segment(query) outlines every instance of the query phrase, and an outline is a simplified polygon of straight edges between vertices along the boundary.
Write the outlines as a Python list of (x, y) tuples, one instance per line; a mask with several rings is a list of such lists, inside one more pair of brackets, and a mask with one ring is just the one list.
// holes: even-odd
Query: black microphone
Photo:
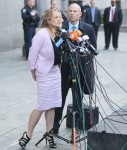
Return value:
[(54, 40), (55, 40), (55, 44), (58, 49), (62, 44), (64, 42), (63, 38), (59, 37), (61, 36), (56, 36)]
[(66, 42), (70, 51), (74, 48), (76, 47), (70, 42), (69, 37), (67, 33), (68, 32), (63, 32), (61, 35), (62, 39)]
[(62, 37), (61, 36), (65, 31), (65, 33), (68, 32), (64, 29), (60, 28), (58, 30), (60, 33), (60, 35), (55, 37), (55, 44), (57, 47), (58, 48), (61, 46), (64, 41)]
[(85, 36), (82, 36), (83, 41), (84, 41), (86, 46), (94, 55), (98, 55), (99, 53), (99, 51), (90, 43), (89, 38), (86, 34)]

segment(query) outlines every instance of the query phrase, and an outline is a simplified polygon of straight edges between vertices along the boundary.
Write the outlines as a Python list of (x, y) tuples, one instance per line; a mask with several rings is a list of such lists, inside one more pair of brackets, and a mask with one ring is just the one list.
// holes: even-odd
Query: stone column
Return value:
[[(42, 0), (37, 0), (37, 6), (39, 13), (40, 16), (42, 16), (45, 10), (49, 9), (50, 7), (50, 0), (44, 0), (46, 1)], [(62, 0), (57, 0), (58, 4), (58, 8), (64, 11), (66, 11), (68, 6), (68, 0), (64, 0), (60, 1)]]
[(68, 3), (69, 5), (68, 0), (62, 0), (62, 9), (65, 13), (67, 11), (68, 5)]
[(46, 1), (42, 0), (37, 0), (37, 6), (39, 13), (39, 14), (41, 18), (45, 10), (47, 10), (50, 6), (50, 0), (44, 0)]
[(123, 9), (127, 9), (127, 0), (121, 0), (121, 8)]

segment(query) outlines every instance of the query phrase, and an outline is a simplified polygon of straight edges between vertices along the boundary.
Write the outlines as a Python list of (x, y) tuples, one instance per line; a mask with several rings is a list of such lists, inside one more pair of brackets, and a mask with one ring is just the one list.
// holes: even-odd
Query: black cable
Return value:
[(117, 122), (123, 124), (127, 124), (127, 123), (119, 121), (113, 119), (107, 118), (104, 119), (110, 120), (114, 122)]
[[(103, 96), (108, 103), (109, 104), (109, 107), (110, 105), (113, 106), (109, 103), (112, 102), (114, 105), (117, 106), (118, 108), (121, 109), (122, 111), (127, 112), (127, 111), (126, 111), (120, 107), (115, 103), (113, 101), (110, 100), (106, 92), (106, 91), (100, 81), (97, 74), (96, 74), (96, 77), (100, 85), (101, 85), (102, 88), (102, 87), (106, 95), (106, 97), (104, 96), (104, 93)], [(124, 120), (127, 121), (127, 120), (124, 119), (118, 112), (117, 110), (113, 109), (110, 107), (113, 111), (117, 112)], [(103, 92), (101, 91), (102, 94)], [(108, 101), (109, 100), (109, 101)], [(109, 101), (110, 101), (110, 102)]]
[(120, 88), (121, 86), (121, 90), (122, 88), (124, 92), (127, 93), (127, 92), (115, 79), (107, 72), (109, 71), (105, 71), (107, 70), (103, 67), (102, 66), (97, 60), (96, 61), (102, 68), (113, 80), (117, 83), (117, 86), (118, 84)]

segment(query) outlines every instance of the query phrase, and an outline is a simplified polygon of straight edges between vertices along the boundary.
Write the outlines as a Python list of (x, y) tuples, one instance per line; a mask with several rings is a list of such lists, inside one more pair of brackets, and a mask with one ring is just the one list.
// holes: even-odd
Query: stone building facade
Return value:
[[(24, 6), (26, 2), (26, 0), (0, 0), (0, 52), (7, 51), (5, 50), (10, 50), (14, 49), (23, 45), (23, 34), (22, 23), (21, 14), (21, 10)], [(40, 16), (42, 16), (45, 10), (49, 8), (50, 4), (50, 0), (36, 0)], [(104, 8), (110, 6), (110, 0), (105, 0), (107, 1), (101, 0), (96, 0), (96, 3), (99, 9), (100, 9), (103, 11)], [(125, 16), (127, 15), (127, 0), (120, 0), (121, 4), (121, 8), (123, 9), (124, 18), (123, 25), (127, 25), (127, 21)], [(66, 12), (68, 5), (68, 0), (57, 0), (59, 4), (59, 8)], [(88, 2), (91, 0), (87, 0)]]

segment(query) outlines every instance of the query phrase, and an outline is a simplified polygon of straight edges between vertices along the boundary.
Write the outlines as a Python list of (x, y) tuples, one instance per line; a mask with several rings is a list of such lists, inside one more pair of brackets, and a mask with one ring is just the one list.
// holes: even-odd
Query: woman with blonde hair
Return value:
[(41, 27), (34, 37), (32, 41), (32, 45), (30, 49), (28, 60), (33, 79), (37, 82), (37, 105), (35, 109), (32, 112), (29, 118), (28, 129), (19, 140), (19, 145), (23, 148), (25, 148), (27, 143), (29, 142), (32, 137), (33, 131), (36, 125), (40, 119), (43, 112), (45, 112), (46, 127), (47, 133), (49, 133), (45, 138), (49, 143), (50, 148), (56, 148), (56, 145), (53, 138), (53, 134), (49, 132), (53, 127), (55, 110), (54, 108), (59, 107), (61, 107), (62, 98), (61, 97), (61, 77), (59, 65), (61, 62), (61, 57), (55, 45), (54, 37), (55, 38), (58, 32), (58, 27), (59, 29), (62, 25), (62, 19), (61, 12), (57, 9), (51, 9), (47, 10), (43, 17), (42, 24), (41, 22)]

